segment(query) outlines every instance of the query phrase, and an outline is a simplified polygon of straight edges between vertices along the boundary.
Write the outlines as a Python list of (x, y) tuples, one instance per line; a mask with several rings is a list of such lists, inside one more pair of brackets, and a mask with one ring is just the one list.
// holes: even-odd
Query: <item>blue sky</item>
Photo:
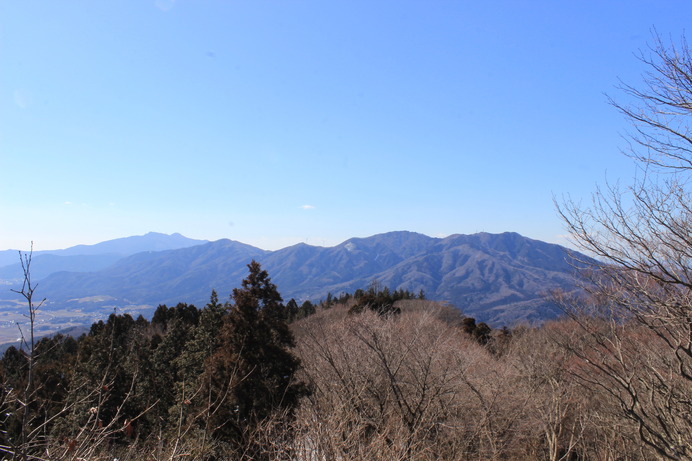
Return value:
[(604, 93), (624, 101), (615, 87), (619, 79), (637, 86), (645, 69), (634, 53), (647, 48), (653, 26), (662, 37), (678, 40), (692, 15), (692, 1), (661, 1), (323, 1), (0, 1), (0, 248), (53, 249), (155, 231), (211, 240), (229, 238), (272, 250), (300, 242), (330, 246), (349, 238), (396, 230), (410, 230), (437, 237), (457, 233), (515, 231), (532, 238), (563, 244), (564, 229), (552, 200), (565, 194), (586, 200), (597, 183), (633, 177), (634, 167), (620, 152), (628, 125), (608, 103)]

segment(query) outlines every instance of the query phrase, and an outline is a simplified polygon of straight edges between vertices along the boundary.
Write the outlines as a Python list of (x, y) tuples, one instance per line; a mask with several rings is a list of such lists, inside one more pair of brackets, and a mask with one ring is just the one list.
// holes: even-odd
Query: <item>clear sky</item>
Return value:
[(404, 229), (438, 237), (456, 233), (516, 231), (528, 237), (561, 243), (564, 229), (552, 201), (566, 193), (587, 200), (596, 183), (633, 177), (633, 165), (620, 154), (628, 124), (608, 103), (604, 93), (623, 100), (616, 88), (619, 79), (637, 85), (645, 68), (634, 55), (651, 43), (652, 27), (663, 37), (678, 40), (692, 17), (692, 1), (438, 1), (432, 0), (226, 1), (198, 0), (38, 1), (0, 0), (0, 249), (16, 248), (54, 249), (156, 231), (212, 240), (228, 238), (272, 250), (300, 242), (329, 247), (351, 237)]

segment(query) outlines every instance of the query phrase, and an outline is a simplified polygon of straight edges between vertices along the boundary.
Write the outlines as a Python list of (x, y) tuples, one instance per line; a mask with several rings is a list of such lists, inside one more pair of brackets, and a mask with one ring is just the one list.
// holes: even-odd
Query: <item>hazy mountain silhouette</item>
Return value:
[[(35, 279), (40, 279), (58, 271), (69, 271), (90, 272), (103, 269), (124, 257), (146, 251), (159, 251), (184, 248), (205, 243), (207, 240), (196, 240), (185, 237), (178, 233), (169, 235), (155, 232), (150, 232), (141, 236), (134, 236), (106, 241), (92, 245), (79, 245), (60, 250), (34, 251), (32, 262), (32, 274)], [(23, 275), (19, 261), (19, 254), (17, 250), (5, 250), (0, 252), (0, 280), (19, 280)]]

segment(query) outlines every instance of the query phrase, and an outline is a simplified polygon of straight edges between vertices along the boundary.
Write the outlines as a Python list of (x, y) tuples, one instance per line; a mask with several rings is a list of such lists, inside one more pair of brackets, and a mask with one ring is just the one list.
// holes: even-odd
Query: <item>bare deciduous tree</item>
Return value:
[(432, 460), (521, 458), (524, 440), (534, 435), (527, 418), (528, 397), (518, 390), (520, 376), (513, 367), (496, 357), (463, 332), (459, 326), (441, 319), (440, 308), (430, 303), (426, 309), (414, 310), (403, 309), (400, 315), (382, 316), (370, 311), (340, 319), (318, 315), (302, 321), (297, 341), (305, 371), (314, 387), (314, 394), (304, 402), (298, 414), (298, 442), (306, 459), (371, 459)]
[(628, 153), (639, 165), (637, 177), (630, 187), (611, 186), (595, 191), (592, 206), (584, 208), (570, 200), (558, 207), (575, 243), (601, 261), (589, 271), (586, 288), (593, 296), (590, 317), (578, 315), (585, 305), (568, 300), (563, 304), (586, 333), (589, 341), (574, 349), (594, 374), (585, 380), (607, 392), (618, 402), (623, 416), (636, 423), (639, 439), (661, 457), (669, 459), (692, 459), (692, 245), (692, 206), (689, 181), (692, 163), (692, 57), (683, 36), (681, 45), (667, 45), (656, 35), (653, 47), (639, 58), (649, 67), (641, 88), (624, 84), (620, 88), (636, 103), (632, 105), (611, 101), (633, 124)]

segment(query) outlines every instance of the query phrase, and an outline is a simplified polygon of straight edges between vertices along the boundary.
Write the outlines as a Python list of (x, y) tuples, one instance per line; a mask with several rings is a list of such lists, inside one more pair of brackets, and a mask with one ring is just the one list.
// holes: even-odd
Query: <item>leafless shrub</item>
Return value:
[(317, 316), (305, 321), (298, 343), (306, 374), (314, 386), (314, 393), (302, 406), (297, 419), (300, 446), (307, 459), (467, 459), (471, 457), (490, 459), (505, 456), (517, 450), (519, 435), (525, 428), (523, 415), (525, 400), (514, 395), (512, 369), (494, 358), (487, 350), (470, 339), (455, 326), (440, 320), (440, 310), (404, 311), (399, 316), (383, 317), (369, 312), (345, 318), (339, 322), (325, 321)]

